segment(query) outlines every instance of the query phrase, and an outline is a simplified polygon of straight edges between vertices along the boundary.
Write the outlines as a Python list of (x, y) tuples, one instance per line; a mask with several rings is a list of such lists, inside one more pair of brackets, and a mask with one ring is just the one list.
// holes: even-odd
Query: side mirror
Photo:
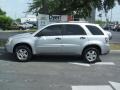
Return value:
[(35, 35), (37, 37), (39, 37), (44, 36), (42, 32), (40, 32)]

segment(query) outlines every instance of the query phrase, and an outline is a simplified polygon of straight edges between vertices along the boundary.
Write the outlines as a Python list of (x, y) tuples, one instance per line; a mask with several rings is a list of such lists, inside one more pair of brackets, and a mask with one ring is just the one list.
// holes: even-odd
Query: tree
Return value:
[(105, 12), (106, 12), (115, 6), (115, 2), (117, 1), (120, 5), (120, 0), (47, 0), (47, 3), (46, 0), (33, 0), (33, 3), (30, 3), (29, 9), (28, 12), (32, 12), (36, 14), (37, 15), (41, 13), (46, 14), (56, 14), (63, 15), (65, 14), (76, 15), (80, 17), (89, 17), (91, 14), (92, 8), (97, 8), (99, 10), (103, 10), (104, 8)]
[(0, 15), (6, 15), (6, 11), (5, 13), (0, 7)]
[(21, 19), (19, 18), (18, 17), (15, 21), (19, 23), (21, 23)]
[(4, 12), (1, 8), (0, 11), (0, 28), (4, 29), (2, 30), (9, 29), (11, 28), (12, 19), (11, 18), (6, 16), (6, 12)]
[(0, 28), (4, 29), (2, 30), (9, 29), (11, 28), (12, 19), (11, 18), (6, 16), (0, 15)]

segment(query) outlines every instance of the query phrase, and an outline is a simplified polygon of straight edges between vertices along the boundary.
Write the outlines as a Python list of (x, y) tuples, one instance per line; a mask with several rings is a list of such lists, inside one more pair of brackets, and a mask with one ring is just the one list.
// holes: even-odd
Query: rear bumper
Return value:
[(101, 55), (105, 55), (109, 53), (110, 53), (110, 45), (108, 44), (106, 44), (103, 46), (102, 47)]

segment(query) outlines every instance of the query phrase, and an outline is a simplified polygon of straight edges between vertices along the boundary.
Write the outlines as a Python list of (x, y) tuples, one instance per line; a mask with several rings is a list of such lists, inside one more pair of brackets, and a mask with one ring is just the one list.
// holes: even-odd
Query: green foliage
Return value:
[(6, 15), (6, 11), (5, 13), (0, 7), (0, 15)]
[(0, 28), (4, 30), (6, 29), (10, 29), (11, 27), (12, 19), (11, 18), (6, 16), (6, 12), (4, 12), (1, 8), (0, 10)]
[(21, 23), (21, 19), (19, 18), (18, 17), (15, 21), (19, 23)]
[(10, 29), (11, 27), (12, 19), (9, 17), (2, 15), (0, 15), (0, 29), (1, 27), (4, 31), (6, 29)]
[(85, 18), (90, 16), (92, 9), (93, 8), (97, 8), (99, 10), (103, 10), (103, 8), (106, 12), (115, 6), (115, 2), (118, 1), (119, 5), (120, 4), (120, 0), (37, 0), (33, 0), (33, 3), (30, 3), (29, 9), (28, 12), (32, 12), (38, 15), (39, 14), (41, 13), (46, 14), (57, 14), (62, 15), (66, 14), (73, 15), (77, 15), (77, 16)]
[(99, 20), (95, 21), (95, 23), (101, 25), (99, 26), (104, 26), (106, 22), (104, 21)]

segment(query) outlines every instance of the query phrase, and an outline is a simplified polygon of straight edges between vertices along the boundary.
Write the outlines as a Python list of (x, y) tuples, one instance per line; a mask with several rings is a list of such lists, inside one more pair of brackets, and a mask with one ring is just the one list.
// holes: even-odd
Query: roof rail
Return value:
[(71, 23), (88, 23), (88, 21), (68, 21)]

